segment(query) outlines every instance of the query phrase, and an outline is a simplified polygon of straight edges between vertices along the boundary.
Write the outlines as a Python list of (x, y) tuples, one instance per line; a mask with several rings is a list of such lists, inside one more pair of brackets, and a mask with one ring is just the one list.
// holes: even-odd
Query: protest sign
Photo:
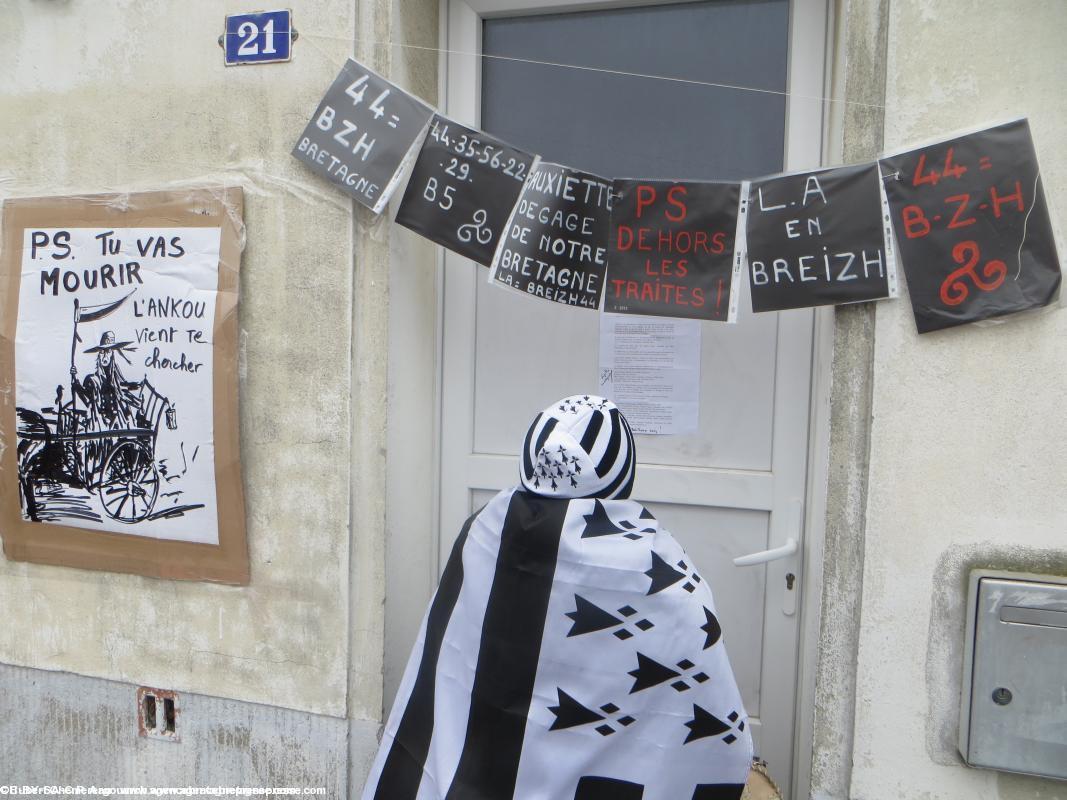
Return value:
[(350, 58), (324, 96), (293, 149), (292, 155), (377, 214), (383, 210), (399, 181), (406, 161), (423, 134), (434, 112), (429, 106)]
[(1039, 169), (1027, 121), (1023, 119), (883, 158), (880, 163), (919, 334), (1048, 305), (1058, 296), (1061, 273)]
[(490, 265), (499, 239), (536, 157), (508, 145), (480, 131), (468, 128), (436, 114), (415, 164), (396, 218), (397, 222), (433, 241), (486, 266)]
[(741, 184), (733, 183), (649, 181), (616, 179), (614, 185), (608, 275), (604, 311), (613, 312), (724, 321), (735, 321), (739, 282), (734, 274), (734, 245), (737, 228)]
[(528, 177), (494, 256), (490, 281), (554, 302), (596, 310), (600, 305), (607, 261), (606, 254), (609, 231), (612, 189), (611, 182), (595, 175), (548, 162), (538, 162)]
[(2, 276), (4, 318), (0, 371), (7, 389), (0, 398), (0, 439), (3, 443), (0, 486), (5, 554), (12, 559), (175, 577), (246, 583), (248, 571), (239, 459), (236, 372), (237, 349), (236, 313), (243, 201), (239, 188), (19, 200), (4, 202)]
[(874, 163), (783, 175), (751, 181), (747, 212), (747, 251), (753, 312), (761, 312), (881, 299), (896, 296), (896, 277), (891, 238), (887, 238), (878, 170)]

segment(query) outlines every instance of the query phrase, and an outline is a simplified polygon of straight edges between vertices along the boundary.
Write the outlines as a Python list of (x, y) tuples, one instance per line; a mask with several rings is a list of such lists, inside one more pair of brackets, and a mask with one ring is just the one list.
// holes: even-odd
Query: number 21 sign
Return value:
[(291, 56), (291, 45), (296, 33), (292, 28), (290, 10), (278, 10), (226, 16), (225, 21), (225, 31), (223, 44), (226, 65), (259, 64), (290, 61)]

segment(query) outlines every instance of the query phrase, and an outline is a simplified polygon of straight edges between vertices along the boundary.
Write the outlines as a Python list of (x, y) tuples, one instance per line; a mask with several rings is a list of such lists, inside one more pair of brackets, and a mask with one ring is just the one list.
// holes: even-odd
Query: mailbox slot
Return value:
[(965, 761), (973, 766), (1067, 780), (1067, 578), (977, 570), (971, 573), (961, 703), (959, 747)]

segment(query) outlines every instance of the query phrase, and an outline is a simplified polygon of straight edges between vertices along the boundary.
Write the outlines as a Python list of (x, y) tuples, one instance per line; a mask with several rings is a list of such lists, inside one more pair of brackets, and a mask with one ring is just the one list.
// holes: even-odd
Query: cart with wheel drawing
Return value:
[[(126, 425), (112, 427), (102, 426), (100, 416), (91, 409), (79, 408), (75, 394), (64, 404), (62, 387), (58, 387), (55, 407), (36, 411), (18, 408), (18, 466), (23, 512), (30, 520), (41, 521), (42, 501), (71, 490), (96, 498), (104, 515), (119, 522), (135, 524), (152, 516), (160, 490), (160, 476), (156, 461), (156, 441), (163, 420), (171, 430), (177, 427), (174, 407), (168, 399), (155, 390), (147, 380), (124, 385), (130, 412), (125, 418)], [(64, 508), (64, 517), (100, 519), (87, 504)]]

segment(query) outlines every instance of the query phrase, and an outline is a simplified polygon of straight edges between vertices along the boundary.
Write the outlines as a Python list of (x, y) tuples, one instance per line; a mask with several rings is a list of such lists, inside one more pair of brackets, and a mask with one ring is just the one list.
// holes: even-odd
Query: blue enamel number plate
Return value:
[(224, 45), (226, 65), (258, 64), (289, 61), (291, 57), (292, 33), (290, 10), (279, 10), (226, 16)]

